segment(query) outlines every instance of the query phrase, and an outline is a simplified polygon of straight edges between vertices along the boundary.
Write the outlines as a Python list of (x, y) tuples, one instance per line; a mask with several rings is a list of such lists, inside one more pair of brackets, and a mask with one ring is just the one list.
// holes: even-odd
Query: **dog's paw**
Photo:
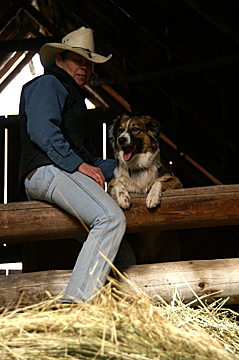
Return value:
[(162, 194), (162, 189), (161, 182), (157, 181), (158, 182), (155, 182), (150, 191), (146, 199), (146, 207), (150, 209), (154, 208), (159, 205), (161, 200)]
[(120, 207), (124, 209), (129, 209), (131, 205), (131, 199), (127, 191), (123, 189), (119, 191), (116, 196), (117, 197), (117, 201)]
[(161, 197), (160, 196), (156, 196), (156, 197), (152, 195), (149, 194), (147, 197), (146, 202), (146, 207), (150, 209), (154, 208), (160, 204)]

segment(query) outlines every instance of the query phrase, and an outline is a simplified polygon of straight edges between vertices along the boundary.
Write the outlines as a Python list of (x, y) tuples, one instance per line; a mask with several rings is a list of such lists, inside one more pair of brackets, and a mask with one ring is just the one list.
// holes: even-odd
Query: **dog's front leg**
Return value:
[(131, 199), (128, 192), (122, 183), (118, 182), (119, 183), (115, 183), (115, 186), (114, 184), (112, 194), (116, 196), (117, 202), (121, 208), (125, 209), (129, 209), (131, 205)]
[(160, 180), (156, 180), (158, 181), (155, 181), (151, 188), (151, 189), (146, 199), (146, 204), (147, 208), (151, 209), (152, 208), (156, 207), (160, 202), (162, 195), (162, 184)]

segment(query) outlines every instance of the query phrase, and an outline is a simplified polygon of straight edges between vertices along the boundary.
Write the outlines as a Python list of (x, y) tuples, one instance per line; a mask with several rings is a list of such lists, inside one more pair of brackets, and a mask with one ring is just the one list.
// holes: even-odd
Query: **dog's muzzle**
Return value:
[(126, 137), (122, 136), (123, 137), (119, 137), (118, 142), (119, 145), (121, 146), (125, 146), (130, 145), (128, 143), (128, 139)]

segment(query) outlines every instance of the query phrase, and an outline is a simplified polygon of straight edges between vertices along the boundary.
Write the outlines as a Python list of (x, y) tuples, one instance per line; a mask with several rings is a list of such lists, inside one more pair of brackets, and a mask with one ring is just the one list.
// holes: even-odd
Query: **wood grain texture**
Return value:
[[(203, 260), (162, 263), (146, 265), (136, 265), (121, 269), (122, 273), (146, 293), (154, 296), (158, 294), (167, 302), (171, 302), (176, 288), (180, 297), (185, 304), (197, 299), (191, 290), (193, 290), (199, 297), (217, 292), (220, 292), (215, 295), (207, 297), (207, 301), (213, 300), (220, 298), (225, 299), (229, 297), (227, 304), (239, 304), (239, 258), (229, 259)], [(40, 302), (46, 295), (46, 291), (50, 292), (52, 296), (56, 296), (65, 291), (71, 275), (71, 270), (55, 270), (53, 271), (45, 271), (32, 273), (14, 274), (7, 277), (0, 275), (0, 307), (9, 304), (13, 306), (17, 304), (21, 296), (25, 304)], [(129, 286), (124, 280), (120, 279), (121, 284)]]
[[(163, 230), (171, 230), (234, 225), (239, 225), (239, 185), (218, 185), (209, 187), (169, 190), (165, 191), (162, 197), (161, 203), (156, 209), (148, 210), (145, 205), (146, 195), (131, 194), (132, 200), (132, 206), (129, 210), (124, 211), (127, 219), (127, 233), (143, 232)], [(38, 201), (29, 201), (31, 202), (10, 203), (6, 205), (0, 204), (0, 240), (2, 244), (5, 240), (11, 243), (33, 241), (40, 241), (53, 239), (78, 237), (86, 235), (86, 230), (79, 221), (71, 215), (54, 205)]]

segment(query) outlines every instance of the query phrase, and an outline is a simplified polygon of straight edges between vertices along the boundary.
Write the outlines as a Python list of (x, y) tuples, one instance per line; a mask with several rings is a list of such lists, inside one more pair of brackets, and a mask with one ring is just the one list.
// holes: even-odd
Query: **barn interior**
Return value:
[[(131, 115), (150, 115), (161, 123), (161, 153), (164, 163), (170, 166), (173, 173), (179, 177), (185, 188), (237, 184), (239, 180), (238, 164), (239, 160), (238, 134), (239, 130), (239, 90), (237, 81), (239, 68), (239, 27), (238, 22), (239, 4), (231, 0), (210, 1), (202, 0), (149, 0), (145, 2), (118, 0), (1, 0), (0, 19), (0, 94), (47, 42), (58, 42), (68, 33), (82, 26), (93, 29), (97, 52), (103, 55), (113, 54), (112, 59), (104, 64), (95, 67), (86, 89), (91, 94), (95, 109), (88, 110), (91, 124), (92, 137), (98, 156), (102, 156), (102, 124), (106, 122), (107, 128), (117, 116), (125, 113)], [(23, 261), (23, 271), (30, 271), (72, 268), (81, 246), (75, 239), (60, 239), (51, 241), (19, 243), (5, 246), (1, 242), (0, 263)], [(179, 230), (178, 235), (182, 245), (181, 260), (198, 259), (209, 259), (238, 257), (238, 226)], [(20, 202), (17, 186), (20, 149), (20, 138), (17, 114), (6, 117), (0, 116), (1, 145), (4, 141), (4, 129), (8, 127), (8, 202)], [(3, 188), (4, 146), (0, 147), (0, 202), (3, 203)], [(8, 72), (23, 54), (24, 55), (20, 63), (5, 77)], [(111, 146), (107, 143), (108, 158), (113, 156)]]

